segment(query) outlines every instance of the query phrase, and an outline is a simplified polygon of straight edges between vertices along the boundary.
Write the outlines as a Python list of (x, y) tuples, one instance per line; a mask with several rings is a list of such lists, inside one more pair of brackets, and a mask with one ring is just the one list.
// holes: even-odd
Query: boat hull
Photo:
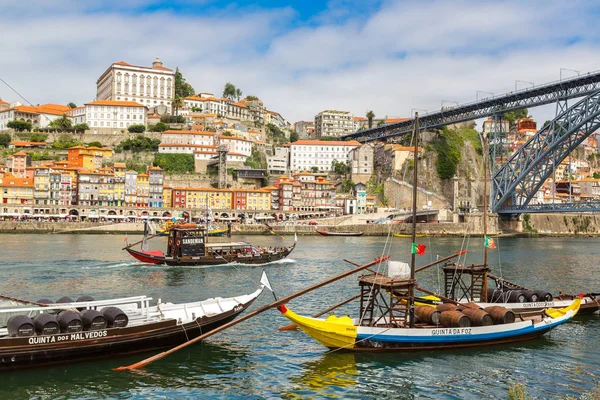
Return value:
[(156, 350), (175, 346), (197, 337), (235, 319), (241, 313), (250, 306), (256, 297), (248, 302), (228, 311), (212, 316), (199, 318), (184, 324), (178, 324), (175, 319), (171, 319), (140, 325), (122, 328), (111, 328), (103, 330), (19, 338), (6, 338), (0, 339), (0, 371), (5, 371), (46, 366), (104, 358), (113, 358), (141, 352)]
[(316, 232), (324, 236), (348, 236), (352, 237), (361, 236), (365, 233), (363, 232), (335, 232), (321, 231), (317, 230)]
[(234, 262), (244, 264), (264, 264), (285, 259), (295, 249), (295, 243), (287, 250), (276, 253), (264, 253), (255, 255), (243, 256), (238, 256), (234, 254), (230, 255), (225, 255), (217, 257), (211, 256), (186, 257), (176, 258), (168, 258), (163, 255), (162, 256), (136, 250), (132, 248), (124, 248), (128, 253), (141, 262), (159, 265), (163, 264), (170, 266), (211, 266), (229, 264)]

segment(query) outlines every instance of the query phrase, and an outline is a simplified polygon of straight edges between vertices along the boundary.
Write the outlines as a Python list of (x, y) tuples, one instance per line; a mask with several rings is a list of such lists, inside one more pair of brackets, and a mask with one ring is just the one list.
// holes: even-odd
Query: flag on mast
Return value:
[(426, 246), (422, 244), (412, 243), (412, 254), (424, 255), (425, 253)]
[(268, 278), (265, 271), (263, 270), (260, 282), (262, 284), (272, 292), (273, 292), (273, 290), (271, 286)]
[(494, 238), (492, 238), (485, 236), (485, 247), (492, 249), (496, 249), (495, 243), (493, 239)]

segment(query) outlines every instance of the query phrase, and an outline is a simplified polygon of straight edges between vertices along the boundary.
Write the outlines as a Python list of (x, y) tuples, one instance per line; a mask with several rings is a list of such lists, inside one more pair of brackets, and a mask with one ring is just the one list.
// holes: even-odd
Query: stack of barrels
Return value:
[(488, 303), (513, 303), (536, 302), (549, 302), (553, 300), (552, 294), (543, 290), (533, 290), (509, 288), (504, 287), (502, 288), (488, 288)]
[[(63, 310), (50, 310), (46, 313), (41, 313), (31, 318), (25, 315), (17, 315), (10, 318), (7, 323), (8, 332), (10, 337), (24, 337), (38, 335), (49, 335), (61, 333), (75, 333), (83, 331), (90, 331), (99, 330), (116, 327), (126, 327), (128, 323), (128, 316), (120, 309), (116, 307), (105, 307), (99, 310), (92, 309), (79, 308), (66, 308)], [(41, 304), (58, 304), (95, 301), (91, 296), (81, 296), (76, 301), (66, 296), (59, 299), (54, 303), (48, 299), (42, 299), (37, 302)]]
[(511, 310), (498, 306), (486, 307), (484, 310), (474, 303), (466, 303), (458, 305), (448, 303), (444, 303), (436, 307), (424, 306), (415, 306), (415, 315), (418, 321), (424, 323), (438, 326), (453, 327), (490, 326), (488, 325), (511, 323), (515, 321), (515, 315)]

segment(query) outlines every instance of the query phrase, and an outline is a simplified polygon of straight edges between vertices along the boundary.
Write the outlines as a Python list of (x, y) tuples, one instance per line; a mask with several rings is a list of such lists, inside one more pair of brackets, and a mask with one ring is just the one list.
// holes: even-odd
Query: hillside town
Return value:
[[(371, 110), (363, 118), (348, 111), (323, 110), (309, 120), (292, 123), (275, 110), (270, 109), (256, 96), (242, 96), (242, 90), (227, 82), (221, 97), (209, 92), (196, 92), (179, 71), (165, 66), (157, 57), (151, 66), (136, 66), (123, 61), (113, 63), (96, 79), (97, 91), (90, 101), (80, 106), (73, 104), (28, 104), (0, 99), (0, 140), (4, 147), (0, 169), (0, 217), (11, 218), (29, 216), (83, 219), (117, 219), (132, 216), (158, 216), (177, 210), (214, 211), (225, 219), (234, 219), (242, 211), (262, 212), (282, 221), (291, 214), (308, 218), (372, 213), (377, 210), (410, 207), (397, 193), (403, 185), (403, 171), (409, 168), (414, 148), (400, 143), (362, 143), (340, 140), (342, 136), (364, 129), (402, 121), (407, 118), (377, 118)], [(556, 167), (552, 178), (545, 182), (533, 203), (590, 201), (600, 199), (600, 172), (597, 161), (598, 137), (592, 134), (578, 150)], [(436, 193), (433, 186), (421, 190), (431, 195), (421, 201), (420, 208), (434, 207), (466, 212), (476, 209), (481, 202), (481, 191), (475, 186), (466, 190), (456, 188), (448, 177), (441, 177), (448, 183)], [(536, 133), (540, 126), (525, 113), (517, 119), (502, 121), (505, 137), (500, 157), (508, 157)], [(493, 121), (489, 118), (481, 127), (484, 134), (490, 132)], [(421, 157), (431, 149), (428, 144), (417, 149)], [(454, 171), (454, 181), (462, 177)], [(473, 122), (466, 127), (475, 131)]]

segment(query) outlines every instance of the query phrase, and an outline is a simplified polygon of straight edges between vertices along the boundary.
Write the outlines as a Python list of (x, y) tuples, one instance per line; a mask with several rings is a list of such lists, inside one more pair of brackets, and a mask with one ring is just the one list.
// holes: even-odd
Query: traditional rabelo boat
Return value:
[[(328, 309), (327, 312), (356, 298), (360, 299), (359, 312), (356, 318), (331, 316), (322, 318), (300, 316), (283, 305), (278, 307), (281, 313), (309, 335), (328, 348), (356, 351), (408, 351), (485, 346), (495, 344), (518, 342), (538, 337), (572, 318), (579, 311), (580, 299), (573, 300), (568, 307), (560, 309), (548, 309), (534, 312), (518, 313), (499, 307), (483, 309), (472, 303), (464, 304), (448, 299), (451, 303), (435, 306), (418, 304), (416, 292), (420, 291), (427, 294), (431, 292), (418, 286), (415, 277), (415, 255), (422, 252), (416, 244), (416, 224), (417, 174), (418, 160), (416, 150), (414, 156), (412, 239), (413, 248), (410, 266), (404, 263), (388, 262), (388, 274), (370, 269), (368, 274), (359, 277), (359, 294)], [(418, 148), (418, 116), (414, 123), (414, 149)], [(430, 264), (434, 265), (462, 254), (458, 253)]]
[(49, 300), (30, 302), (0, 295), (0, 371), (34, 367), (101, 358), (117, 357), (129, 354), (179, 345), (230, 322), (251, 305), (264, 289), (262, 284), (256, 291), (250, 294), (227, 298), (216, 297), (201, 301), (177, 304), (166, 302), (153, 302), (151, 297), (141, 296), (97, 301), (88, 296), (82, 296), (77, 302), (64, 298), (58, 301), (65, 303), (48, 304)]
[[(408, 233), (393, 233), (392, 236), (399, 238), (412, 238), (412, 234)], [(418, 238), (425, 237), (426, 235), (422, 233), (414, 235), (417, 237), (415, 238)]]
[(316, 230), (317, 233), (324, 236), (348, 236), (352, 237), (361, 236), (365, 233), (363, 232), (338, 232), (326, 231)]
[[(297, 237), (292, 245), (285, 247), (272, 247), (268, 248), (256, 247), (246, 242), (222, 242), (208, 243), (205, 229), (194, 224), (186, 224), (178, 226), (174, 225), (169, 230), (167, 253), (158, 250), (143, 250), (147, 247), (146, 243), (152, 236), (145, 235), (141, 242), (130, 244), (124, 248), (128, 253), (141, 262), (153, 264), (165, 264), (171, 266), (205, 266), (226, 264), (236, 262), (246, 264), (263, 264), (284, 259), (292, 252), (297, 243)], [(141, 243), (141, 250), (135, 250), (133, 246)]]

